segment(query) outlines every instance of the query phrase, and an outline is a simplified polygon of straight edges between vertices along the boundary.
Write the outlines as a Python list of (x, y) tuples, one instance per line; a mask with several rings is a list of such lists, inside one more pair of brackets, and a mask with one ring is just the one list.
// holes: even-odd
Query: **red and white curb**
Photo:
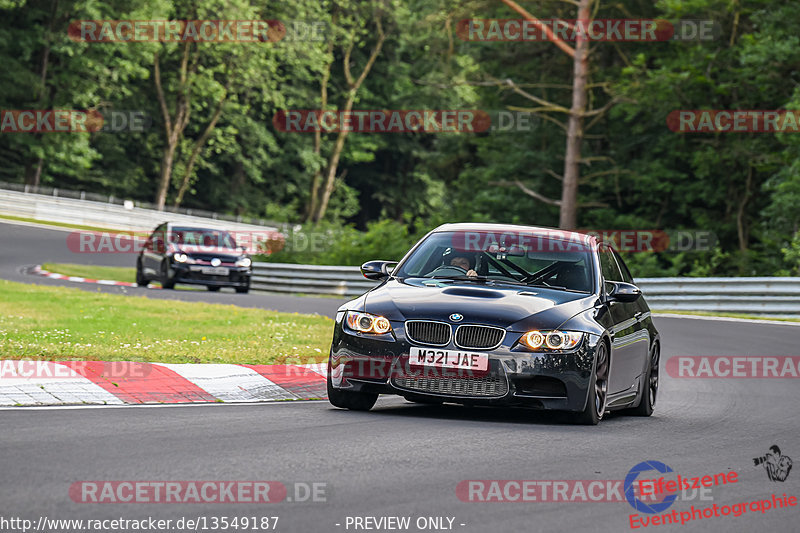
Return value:
[(326, 397), (326, 364), (298, 365), (179, 364), (89, 361), (58, 361), (0, 360), (0, 406), (88, 404), (105, 404), (110, 405), (209, 402), (243, 402), (317, 399)]
[(90, 283), (102, 285), (135, 287), (139, 286), (136, 283), (111, 280), (102, 280), (72, 276), (55, 273), (42, 269), (40, 265), (35, 265), (30, 271), (31, 274), (43, 276), (49, 278), (81, 283)]

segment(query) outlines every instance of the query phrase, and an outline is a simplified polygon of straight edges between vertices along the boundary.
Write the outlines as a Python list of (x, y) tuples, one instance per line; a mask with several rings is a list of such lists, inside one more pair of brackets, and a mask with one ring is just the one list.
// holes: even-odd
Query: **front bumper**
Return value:
[(174, 272), (173, 278), (176, 283), (226, 287), (249, 287), (252, 272), (250, 267), (226, 267), (228, 271), (227, 275), (215, 275), (203, 274), (196, 265), (191, 265), (179, 263), (173, 263), (172, 268)]
[[(466, 374), (465, 371), (408, 366), (409, 350), (411, 346), (430, 348), (407, 340), (402, 322), (392, 322), (393, 332), (385, 335), (365, 335), (350, 330), (337, 318), (330, 358), (331, 381), (334, 387), (346, 390), (400, 395), (413, 399), (424, 399), (476, 405), (519, 406), (549, 410), (582, 411), (586, 406), (599, 336), (587, 335), (578, 348), (570, 353), (538, 353), (527, 350), (518, 345), (517, 341), (524, 332), (507, 331), (502, 344), (494, 350), (462, 350), (490, 355), (488, 372)], [(441, 349), (461, 350), (451, 342)]]

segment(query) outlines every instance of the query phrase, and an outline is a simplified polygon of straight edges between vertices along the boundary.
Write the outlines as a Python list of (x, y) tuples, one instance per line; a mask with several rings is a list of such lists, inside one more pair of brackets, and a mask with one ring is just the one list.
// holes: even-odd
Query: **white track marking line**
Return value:
[(86, 405), (82, 404), (72, 405), (47, 405), (25, 406), (4, 406), (0, 405), (0, 411), (14, 411), (67, 410), (94, 409), (107, 409), (111, 408), (120, 409), (141, 409), (164, 408), (213, 407), (267, 406), (272, 406), (302, 403), (328, 403), (328, 400), (294, 400), (292, 401), (260, 401), (221, 403), (207, 402), (184, 403), (168, 404), (134, 404)]

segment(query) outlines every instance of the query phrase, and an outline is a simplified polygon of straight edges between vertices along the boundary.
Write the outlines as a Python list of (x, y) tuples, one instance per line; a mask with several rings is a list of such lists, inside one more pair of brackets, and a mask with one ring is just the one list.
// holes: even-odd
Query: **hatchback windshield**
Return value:
[(236, 244), (232, 236), (227, 231), (211, 229), (179, 227), (173, 227), (170, 236), (171, 242), (177, 244), (202, 246), (207, 247), (236, 248)]
[(584, 242), (563, 238), (552, 238), (535, 234), (499, 234), (488, 232), (455, 232), (439, 232), (429, 235), (395, 271), (393, 275), (401, 278), (412, 277), (484, 281), (491, 280), (571, 291), (592, 292), (593, 283), (591, 247)]

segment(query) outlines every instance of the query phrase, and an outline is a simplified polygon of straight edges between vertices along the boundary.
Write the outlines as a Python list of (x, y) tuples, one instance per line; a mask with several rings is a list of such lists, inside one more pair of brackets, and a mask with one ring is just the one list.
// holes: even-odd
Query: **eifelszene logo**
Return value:
[(662, 501), (653, 503), (645, 503), (636, 496), (635, 487), (635, 482), (641, 473), (653, 470), (663, 474), (664, 473), (673, 472), (673, 469), (667, 465), (659, 461), (650, 460), (639, 463), (632, 468), (627, 475), (624, 481), (624, 493), (627, 500), (632, 507), (638, 511), (653, 514), (659, 513), (667, 509), (674, 503), (677, 498), (677, 494), (668, 494)]
[(780, 448), (776, 445), (772, 445), (766, 455), (752, 459), (755, 466), (763, 465), (769, 479), (774, 482), (778, 481), (783, 482), (787, 479), (792, 467), (792, 460), (787, 456), (781, 454)]

